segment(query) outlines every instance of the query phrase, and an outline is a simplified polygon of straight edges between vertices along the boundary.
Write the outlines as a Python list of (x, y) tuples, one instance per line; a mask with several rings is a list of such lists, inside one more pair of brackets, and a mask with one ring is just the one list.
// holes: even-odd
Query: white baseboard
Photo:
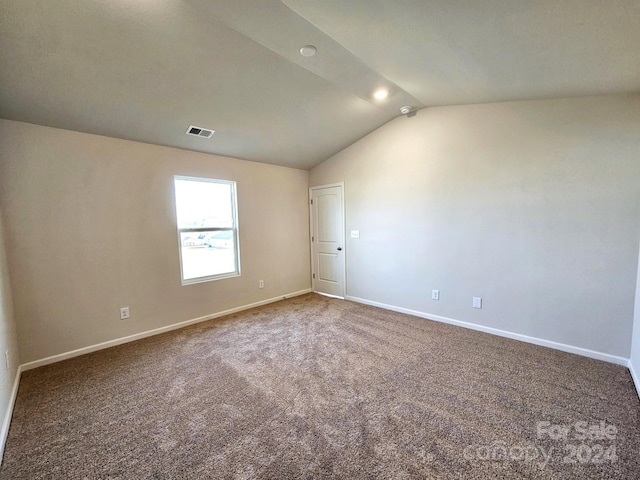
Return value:
[(155, 329), (108, 341), (52, 356), (26, 363), (21, 365), (22, 371), (26, 371), (46, 365), (82, 355), (115, 346), (178, 329), (194, 324), (206, 321), (228, 315), (245, 310), (272, 303), (288, 298), (310, 293), (312, 289), (306, 289), (287, 294), (215, 313)]
[(20, 380), (23, 369), (21, 365), (17, 369), (15, 376), (11, 393), (0, 431), (0, 464), (1, 464), (7, 439), (16, 399)]
[(591, 358), (619, 365), (625, 366), (629, 366), (629, 359), (609, 354), (538, 338), (503, 330), (431, 314), (368, 300), (356, 297), (346, 296), (345, 299), (356, 302), (427, 319), (458, 326), (520, 341), (550, 348)]
[(634, 369), (633, 362), (632, 364), (631, 358), (628, 362), (628, 367), (632, 377), (637, 392), (640, 399), (640, 376), (637, 375)]

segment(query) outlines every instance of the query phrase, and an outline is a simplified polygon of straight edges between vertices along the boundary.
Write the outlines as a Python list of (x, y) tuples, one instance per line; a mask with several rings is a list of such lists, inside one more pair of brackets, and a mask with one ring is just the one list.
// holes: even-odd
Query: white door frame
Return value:
[[(347, 255), (346, 240), (346, 222), (345, 199), (345, 186), (344, 182), (334, 183), (314, 186), (309, 188), (309, 205), (310, 249), (312, 281), (312, 291), (326, 296), (338, 298), (345, 298), (347, 294), (346, 255)], [(326, 188), (331, 188), (333, 187), (340, 187), (342, 191), (342, 203), (341, 207), (342, 213), (343, 233), (343, 237), (342, 241), (343, 245), (343, 253), (344, 251), (342, 266), (343, 270), (344, 288), (344, 297), (340, 297), (320, 292), (316, 292), (315, 278), (313, 278), (314, 262), (314, 247), (312, 239), (313, 235), (313, 208), (311, 203), (313, 191)]]

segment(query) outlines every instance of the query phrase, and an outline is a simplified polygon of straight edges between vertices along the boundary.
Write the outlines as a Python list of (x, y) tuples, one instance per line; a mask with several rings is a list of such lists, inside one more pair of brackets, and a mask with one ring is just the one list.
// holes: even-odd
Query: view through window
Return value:
[(237, 222), (236, 186), (234, 181), (178, 176), (174, 176), (174, 180), (177, 222), (180, 250), (182, 283), (186, 284), (231, 277), (240, 274)]

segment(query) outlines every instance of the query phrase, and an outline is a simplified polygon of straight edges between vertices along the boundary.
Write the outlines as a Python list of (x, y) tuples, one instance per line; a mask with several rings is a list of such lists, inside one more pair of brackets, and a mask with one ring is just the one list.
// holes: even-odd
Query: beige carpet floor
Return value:
[(301, 479), (330, 478), (361, 479), (585, 478), (640, 479), (640, 402), (626, 368), (549, 349), (345, 301), (309, 294), (23, 373), (0, 475), (0, 479)]

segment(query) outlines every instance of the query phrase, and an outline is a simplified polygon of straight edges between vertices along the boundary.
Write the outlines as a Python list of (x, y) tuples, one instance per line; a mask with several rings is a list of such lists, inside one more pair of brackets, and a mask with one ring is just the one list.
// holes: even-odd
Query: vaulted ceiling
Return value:
[[(529, 99), (640, 92), (640, 1), (634, 0), (345, 0), (0, 0), (0, 117), (20, 121), (306, 169), (317, 164), (397, 116), (401, 106), (423, 107)], [(210, 140), (184, 135), (190, 124), (217, 130)], [(315, 45), (318, 54), (304, 58), (298, 50), (305, 45)], [(372, 92), (382, 86), (391, 92), (385, 100), (374, 100)]]

